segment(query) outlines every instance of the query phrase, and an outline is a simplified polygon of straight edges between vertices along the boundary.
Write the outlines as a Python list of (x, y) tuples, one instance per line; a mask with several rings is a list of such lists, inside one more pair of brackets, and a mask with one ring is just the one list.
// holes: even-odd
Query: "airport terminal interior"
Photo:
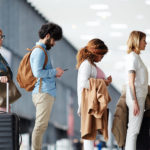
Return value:
[[(53, 106), (47, 129), (44, 135), (43, 140), (42, 150), (83, 150), (83, 139), (81, 138), (80, 125), (80, 118), (77, 112), (78, 108), (77, 81), (78, 71), (76, 68), (76, 58), (77, 52), (87, 44), (90, 39), (97, 38), (102, 39), (108, 47), (108, 52), (101, 62), (96, 64), (104, 71), (106, 76), (112, 75), (112, 82), (108, 87), (108, 91), (111, 98), (111, 101), (108, 106), (109, 111), (108, 124), (108, 134), (109, 138), (106, 142), (101, 134), (97, 135), (94, 145), (95, 150), (100, 150), (97, 145), (101, 143), (101, 150), (124, 150), (124, 148), (119, 146), (112, 132), (112, 127), (116, 106), (123, 90), (127, 83), (127, 76), (125, 72), (125, 68), (127, 59), (127, 41), (130, 33), (134, 30), (143, 31), (146, 35), (146, 40), (147, 44), (145, 50), (140, 55), (144, 63), (148, 70), (150, 78), (150, 0), (0, 0), (0, 29), (2, 29), (5, 36), (0, 52), (7, 61), (12, 69), (13, 73), (13, 80), (17, 86), (22, 95), (21, 98), (11, 105), (11, 111), (17, 114), (20, 119), (20, 135), (23, 139), (19, 150), (31, 150), (31, 136), (35, 121), (35, 108), (32, 101), (32, 94), (19, 87), (16, 78), (18, 67), (22, 58), (27, 52), (26, 48), (32, 48), (39, 39), (38, 36), (38, 31), (43, 23), (52, 22), (59, 24), (62, 28), (63, 32), (63, 37), (48, 53), (51, 59), (52, 64), (54, 68), (59, 67), (67, 69), (61, 78), (56, 79), (56, 88), (57, 90), (56, 99)], [(139, 136), (137, 140), (137, 150), (146, 150), (150, 150), (150, 145), (145, 149), (144, 146), (149, 144), (150, 142), (150, 109), (143, 121)], [(139, 146), (143, 144), (143, 148)]]

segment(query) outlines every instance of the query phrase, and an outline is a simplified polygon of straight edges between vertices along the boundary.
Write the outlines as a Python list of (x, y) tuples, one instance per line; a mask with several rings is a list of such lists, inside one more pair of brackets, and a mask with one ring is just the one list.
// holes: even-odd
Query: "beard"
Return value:
[(52, 49), (50, 48), (54, 46), (55, 45), (51, 44), (50, 40), (51, 41), (50, 37), (49, 40), (48, 38), (45, 44), (46, 46), (47, 51), (48, 50)]
[(48, 50), (50, 50), (52, 46), (51, 47), (50, 41), (50, 37), (49, 39), (47, 39), (46, 43), (45, 43), (47, 51)]

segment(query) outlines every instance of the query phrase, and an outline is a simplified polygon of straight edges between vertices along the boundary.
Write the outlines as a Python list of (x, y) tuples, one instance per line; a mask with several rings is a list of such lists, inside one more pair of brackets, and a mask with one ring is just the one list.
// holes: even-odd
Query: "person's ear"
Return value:
[(48, 33), (46, 36), (47, 40), (48, 39), (50, 38), (50, 34)]

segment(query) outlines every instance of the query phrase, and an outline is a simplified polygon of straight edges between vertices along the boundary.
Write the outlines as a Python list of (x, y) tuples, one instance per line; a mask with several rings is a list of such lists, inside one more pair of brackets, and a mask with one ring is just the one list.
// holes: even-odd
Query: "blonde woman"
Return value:
[[(112, 81), (112, 79), (110, 75), (107, 79), (105, 76), (104, 72), (94, 63), (99, 62), (100, 62), (104, 56), (108, 51), (108, 49), (104, 42), (102, 40), (98, 39), (93, 39), (89, 41), (87, 45), (78, 52), (77, 57), (77, 64), (76, 66), (78, 70), (77, 88), (78, 96), (78, 113), (80, 116), (81, 110), (80, 111), (81, 101), (81, 97), (83, 88), (89, 88), (89, 78), (97, 78), (104, 79), (105, 82), (108, 86)], [(84, 150), (94, 150), (94, 141), (92, 140), (84, 140)]]
[(140, 56), (141, 51), (144, 51), (147, 43), (146, 42), (146, 34), (140, 31), (132, 31), (127, 42), (128, 49), (127, 54), (128, 52), (127, 60), (127, 64), (128, 80), (126, 96), (126, 102), (129, 109), (129, 119), (127, 133), (125, 148), (125, 150), (136, 150), (136, 146), (137, 136), (140, 130), (141, 124), (143, 118), (144, 108), (145, 101), (148, 90), (148, 74), (147, 69), (142, 60)]

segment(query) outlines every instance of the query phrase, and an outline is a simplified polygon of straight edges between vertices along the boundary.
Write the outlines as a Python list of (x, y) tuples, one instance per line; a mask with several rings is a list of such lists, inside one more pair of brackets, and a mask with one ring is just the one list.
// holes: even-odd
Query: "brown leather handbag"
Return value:
[[(9, 80), (9, 103), (11, 104), (15, 102), (15, 101), (21, 97), (21, 94), (17, 88), (15, 84), (12, 80)], [(6, 107), (6, 83), (0, 83), (0, 107)]]
[[(4, 64), (4, 68), (5, 67), (7, 71), (5, 72), (4, 70), (0, 70), (0, 75), (3, 76), (7, 76), (9, 80), (9, 102), (10, 104), (14, 102), (21, 97), (21, 93), (20, 93), (12, 79), (12, 72), (8, 65), (7, 64), (4, 58), (0, 55), (1, 56), (0, 59), (1, 57), (0, 61), (3, 66)], [(0, 107), (6, 107), (6, 83), (1, 83), (0, 81)]]

